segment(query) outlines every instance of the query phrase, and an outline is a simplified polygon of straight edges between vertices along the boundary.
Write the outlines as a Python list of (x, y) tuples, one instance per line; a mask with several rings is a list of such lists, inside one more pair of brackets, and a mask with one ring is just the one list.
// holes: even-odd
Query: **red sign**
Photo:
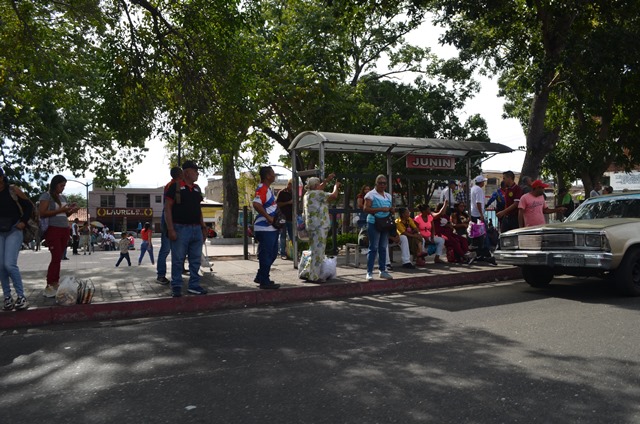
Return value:
[(406, 155), (406, 168), (415, 168), (439, 170), (451, 170), (455, 168), (455, 158), (450, 156), (424, 155)]

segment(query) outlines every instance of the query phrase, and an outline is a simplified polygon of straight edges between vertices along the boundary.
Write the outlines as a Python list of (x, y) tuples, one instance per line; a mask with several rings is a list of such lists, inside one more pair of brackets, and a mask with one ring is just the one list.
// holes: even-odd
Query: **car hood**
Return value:
[(541, 231), (576, 230), (601, 230), (615, 226), (632, 224), (637, 225), (640, 223), (640, 218), (608, 218), (604, 219), (600, 219), (582, 220), (567, 222), (549, 224), (512, 230), (503, 234), (528, 233), (533, 232), (537, 233)]

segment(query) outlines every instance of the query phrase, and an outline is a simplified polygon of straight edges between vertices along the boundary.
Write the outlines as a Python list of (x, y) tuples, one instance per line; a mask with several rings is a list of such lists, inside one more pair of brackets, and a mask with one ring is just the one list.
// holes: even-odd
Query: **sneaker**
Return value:
[(15, 309), (18, 310), (23, 310), (27, 309), (29, 305), (28, 304), (27, 299), (23, 296), (19, 296), (16, 301), (15, 304)]
[(188, 293), (196, 295), (204, 295), (208, 293), (209, 292), (205, 289), (199, 286), (198, 287), (192, 288), (188, 288)]
[(388, 272), (384, 271), (380, 271), (379, 274), (379, 278), (386, 279), (393, 279), (393, 278)]
[(180, 287), (173, 287), (172, 290), (172, 297), (176, 298), (177, 297), (181, 297), (182, 295), (182, 288)]
[(12, 297), (5, 297), (4, 300), (4, 310), (11, 310), (13, 309), (15, 305), (14, 301)]
[[(260, 285), (262, 283), (258, 280), (257, 276), (256, 278), (254, 278), (253, 282)], [(276, 283), (272, 280), (268, 280), (270, 281), (266, 284), (274, 284)]]
[(280, 288), (280, 284), (276, 284), (276, 283), (271, 282), (268, 284), (260, 284), (260, 289), (271, 290)]
[(391, 265), (389, 264), (387, 264), (386, 267), (386, 271), (389, 272), (393, 272), (393, 269)]
[(169, 284), (170, 282), (164, 275), (163, 277), (158, 277), (155, 281), (163, 285)]
[(188, 275), (190, 274), (189, 270), (185, 269), (183, 269), (182, 272), (183, 275)]
[(57, 291), (57, 287), (53, 285), (47, 285), (43, 292), (43, 296), (48, 298), (52, 298), (56, 296)]
[(415, 269), (415, 267), (412, 263), (408, 262), (409, 263), (402, 264), (402, 268), (407, 269)]
[(367, 273), (365, 278), (366, 278), (367, 281), (369, 281), (373, 280), (373, 275), (371, 273)]

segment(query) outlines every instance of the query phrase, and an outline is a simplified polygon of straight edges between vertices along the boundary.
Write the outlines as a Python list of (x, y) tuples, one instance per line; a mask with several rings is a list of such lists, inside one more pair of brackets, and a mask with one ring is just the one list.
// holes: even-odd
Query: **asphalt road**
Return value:
[(0, 334), (0, 418), (5, 423), (422, 423), (640, 423), (640, 365), (638, 353), (640, 299), (621, 298), (597, 280), (572, 280), (548, 290), (535, 290), (520, 282), (427, 291), (148, 320), (80, 324), (7, 332)]

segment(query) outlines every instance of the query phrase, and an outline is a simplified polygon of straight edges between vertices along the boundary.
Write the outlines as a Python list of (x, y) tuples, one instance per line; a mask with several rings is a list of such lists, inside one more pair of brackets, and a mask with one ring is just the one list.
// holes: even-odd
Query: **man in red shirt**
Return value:
[(505, 186), (503, 192), (505, 200), (505, 209), (495, 214), (501, 221), (501, 232), (505, 232), (514, 229), (519, 228), (518, 217), (518, 204), (522, 195), (522, 190), (520, 186), (515, 183), (515, 174), (511, 171), (507, 171), (503, 173), (503, 179)]

